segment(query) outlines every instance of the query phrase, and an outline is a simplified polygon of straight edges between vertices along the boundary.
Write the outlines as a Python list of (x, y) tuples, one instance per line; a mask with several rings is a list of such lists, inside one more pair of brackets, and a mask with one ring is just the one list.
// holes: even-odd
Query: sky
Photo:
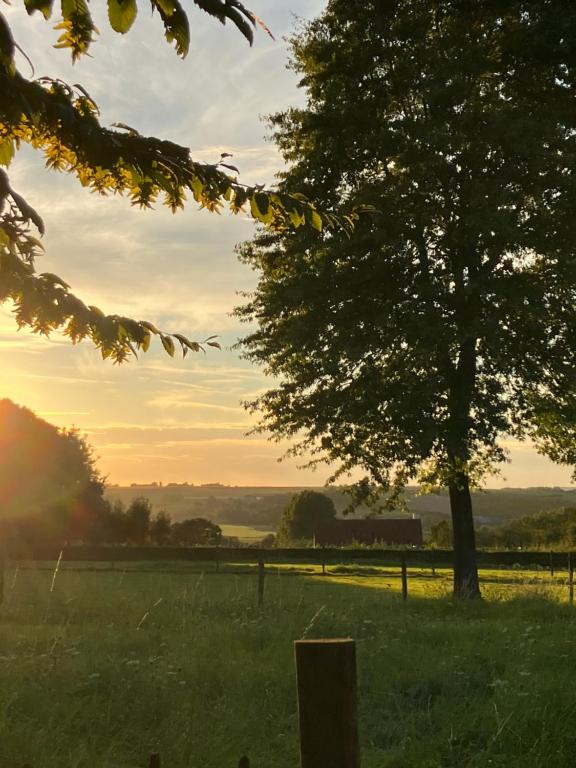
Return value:
[[(10, 167), (11, 185), (42, 213), (46, 226), (45, 253), (36, 268), (61, 275), (84, 301), (111, 312), (149, 320), (166, 330), (180, 332), (197, 341), (217, 333), (223, 349), (171, 360), (157, 343), (149, 353), (120, 367), (106, 361), (86, 341), (75, 347), (57, 334), (48, 339), (17, 330), (7, 307), (0, 307), (0, 395), (27, 406), (57, 426), (78, 426), (95, 448), (99, 467), (110, 483), (181, 482), (241, 485), (323, 485), (330, 471), (302, 470), (296, 460), (277, 461), (289, 446), (247, 434), (255, 422), (240, 403), (267, 388), (264, 375), (231, 348), (245, 331), (229, 312), (255, 284), (255, 274), (235, 258), (234, 245), (251, 236), (255, 228), (248, 216), (213, 215), (190, 204), (175, 216), (160, 206), (150, 212), (132, 208), (126, 198), (97, 196), (82, 188), (74, 178), (45, 169), (41, 156), (24, 147)], [(184, 62), (164, 41), (161, 22), (143, 1), (134, 27), (127, 36), (116, 35), (105, 22), (105, 2), (90, 5), (101, 33), (89, 56), (72, 65), (68, 52), (52, 48), (58, 33), (38, 13), (29, 18), (18, 0), (4, 9), (18, 44), (32, 61), (36, 76), (47, 75), (83, 85), (100, 106), (102, 123), (124, 122), (145, 134), (169, 139), (190, 147), (194, 158), (214, 163), (223, 151), (231, 152), (245, 182), (271, 183), (282, 162), (270, 141), (262, 117), (303, 101), (296, 75), (286, 68), (288, 53), (285, 38), (294, 28), (297, 18), (314, 18), (325, 4), (320, 0), (252, 0), (248, 5), (265, 21), (276, 37), (275, 42), (259, 31), (252, 49), (232, 25), (223, 26), (194, 8), (190, 13), (192, 44)], [(508, 443), (511, 461), (487, 486), (571, 485), (569, 469), (552, 465), (528, 444)], [(30, 66), (21, 55), (17, 66), (30, 77)]]

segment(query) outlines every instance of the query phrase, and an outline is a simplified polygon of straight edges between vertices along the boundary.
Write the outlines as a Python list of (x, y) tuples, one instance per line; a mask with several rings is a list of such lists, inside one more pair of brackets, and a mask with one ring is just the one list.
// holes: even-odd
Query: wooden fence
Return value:
[[(52, 547), (6, 550), (4, 555), (7, 560), (19, 563), (33, 562), (38, 565), (49, 563), (109, 563), (113, 566), (124, 563), (211, 563), (218, 572), (222, 564), (243, 565), (251, 564), (257, 566), (257, 599), (260, 606), (264, 601), (266, 566), (285, 564), (319, 564), (324, 574), (328, 566), (341, 565), (374, 566), (398, 569), (402, 584), (402, 598), (407, 601), (409, 593), (409, 569), (428, 569), (435, 575), (436, 569), (452, 567), (453, 555), (452, 550), (402, 549), (281, 548), (265, 549), (260, 548), (129, 546), (92, 546), (76, 545), (62, 548)], [(477, 558), (479, 568), (508, 569), (515, 567), (526, 569), (538, 568), (548, 570), (552, 577), (558, 571), (566, 571), (569, 603), (574, 602), (574, 568), (576, 553), (570, 552), (522, 551), (504, 550), (500, 551), (478, 551)], [(0, 602), (3, 594), (3, 569), (0, 567)]]

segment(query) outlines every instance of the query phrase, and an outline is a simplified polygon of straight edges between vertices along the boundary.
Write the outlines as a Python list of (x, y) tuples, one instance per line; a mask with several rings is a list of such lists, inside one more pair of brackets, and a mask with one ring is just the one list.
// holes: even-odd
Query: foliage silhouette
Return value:
[(290, 165), (279, 188), (286, 193), (297, 189), (338, 213), (355, 204), (373, 205), (381, 215), (362, 219), (349, 238), (339, 233), (262, 233), (241, 249), (241, 258), (259, 272), (258, 288), (236, 315), (257, 325), (242, 342), (245, 354), (278, 381), (248, 405), (261, 414), (260, 428), (280, 438), (301, 438), (291, 454), (312, 454), (312, 462), (336, 462), (333, 480), (357, 469), (365, 475), (357, 497), (376, 501), (374, 489), (385, 488), (391, 506), (407, 481), (449, 489), (455, 550), (454, 594), (479, 597), (471, 491), (507, 457), (502, 438), (531, 438), (554, 460), (574, 464), (576, 453), (576, 277), (574, 201), (576, 197), (576, 61), (572, 48), (576, 33), (576, 9), (558, 0), (516, 0), (506, 3), (468, 3), (409, 0), (399, 3), (330, 0), (320, 18), (303, 24), (291, 40), (292, 67), (300, 76), (307, 103), (270, 117), (273, 139)]

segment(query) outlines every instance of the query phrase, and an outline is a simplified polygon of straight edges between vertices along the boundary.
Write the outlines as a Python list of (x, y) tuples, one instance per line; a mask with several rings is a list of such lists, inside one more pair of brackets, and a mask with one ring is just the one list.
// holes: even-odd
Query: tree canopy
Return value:
[(318, 491), (305, 490), (295, 495), (283, 512), (278, 529), (278, 537), (281, 542), (288, 542), (298, 540), (310, 540), (314, 538), (317, 525), (322, 522), (331, 520), (336, 517), (335, 505), (330, 497)]
[[(82, 185), (99, 194), (115, 193), (127, 196), (132, 204), (145, 208), (160, 200), (174, 212), (183, 206), (188, 194), (202, 207), (213, 213), (225, 207), (236, 214), (247, 209), (253, 218), (276, 230), (309, 226), (316, 229), (352, 226), (359, 213), (352, 211), (344, 218), (336, 218), (330, 210), (320, 211), (300, 193), (290, 194), (238, 182), (237, 169), (226, 161), (226, 152), (216, 165), (194, 161), (188, 148), (158, 138), (143, 136), (136, 129), (118, 122), (109, 127), (101, 125), (98, 107), (83, 84), (69, 84), (50, 77), (27, 79), (17, 69), (15, 55), (20, 48), (4, 16), (0, 13), (0, 166), (8, 167), (17, 149), (24, 143), (43, 153), (48, 168), (74, 174)], [(6, 172), (0, 168), (0, 303), (11, 301), (17, 325), (45, 335), (59, 328), (75, 343), (88, 337), (105, 357), (120, 363), (138, 351), (147, 351), (154, 335), (159, 337), (167, 353), (173, 356), (179, 346), (183, 354), (200, 351), (204, 345), (219, 346), (212, 336), (200, 343), (178, 333), (164, 333), (150, 322), (116, 315), (106, 315), (97, 307), (87, 304), (73, 294), (68, 284), (56, 274), (35, 272), (35, 262), (44, 249), (37, 235), (45, 233), (43, 219), (13, 187)], [(86, 0), (61, 0), (61, 20), (55, 25), (59, 35), (55, 47), (68, 49), (74, 60), (90, 51), (97, 31)], [(167, 41), (173, 44), (178, 55), (186, 56), (190, 41), (188, 15), (178, 0), (152, 0), (152, 9), (159, 14)], [(230, 20), (251, 43), (255, 26), (267, 27), (238, 0), (195, 0), (195, 6), (223, 23)], [(107, 0), (110, 27), (119, 34), (128, 32), (139, 8), (135, 0)], [(47, 20), (53, 13), (53, 0), (25, 0), (24, 5), (29, 14), (40, 12)]]
[(104, 481), (96, 468), (92, 450), (84, 438), (75, 430), (59, 429), (38, 417), (30, 410), (3, 398), (0, 402), (0, 527), (4, 534), (29, 541), (84, 538), (92, 528), (95, 520), (106, 509), (103, 497)]
[(359, 468), (365, 475), (364, 488), (400, 489), (408, 480), (449, 488), (453, 520), (456, 594), (479, 595), (470, 489), (507, 458), (502, 438), (531, 438), (556, 461), (573, 461), (576, 430), (576, 218), (573, 211), (576, 198), (576, 9), (558, 0), (514, 0), (502, 2), (331, 0), (319, 19), (303, 24), (291, 40), (292, 63), (306, 97), (306, 105), (271, 116), (273, 138), (290, 165), (279, 186), (285, 194), (297, 189), (338, 213), (353, 204), (372, 204), (380, 214), (361, 221), (349, 237), (339, 232), (263, 233), (242, 248), (241, 257), (259, 272), (258, 288), (237, 315), (258, 325), (243, 341), (244, 353), (278, 381), (250, 404), (261, 416), (260, 427), (279, 438), (299, 439), (294, 454), (312, 452), (312, 462), (336, 462), (335, 478)]

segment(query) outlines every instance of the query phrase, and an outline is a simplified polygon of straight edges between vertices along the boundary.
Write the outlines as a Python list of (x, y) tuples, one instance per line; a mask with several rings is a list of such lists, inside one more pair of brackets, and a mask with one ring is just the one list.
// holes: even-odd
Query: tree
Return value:
[(448, 521), (443, 520), (431, 526), (430, 537), (430, 542), (432, 546), (441, 549), (448, 549), (451, 547), (453, 538), (451, 525)]
[(150, 538), (156, 543), (161, 545), (169, 542), (171, 535), (172, 524), (170, 515), (165, 511), (159, 511), (153, 518), (150, 525)]
[(353, 469), (364, 470), (366, 495), (381, 487), (393, 496), (409, 480), (448, 488), (452, 513), (455, 595), (479, 596), (470, 490), (506, 458), (502, 437), (531, 438), (555, 460), (570, 462), (576, 454), (575, 330), (576, 264), (576, 173), (576, 59), (574, 52), (576, 9), (558, 0), (518, 0), (476, 3), (428, 0), (393, 2), (331, 0), (318, 20), (302, 25), (291, 41), (292, 61), (306, 95), (306, 105), (270, 117), (273, 138), (290, 165), (279, 187), (285, 193), (298, 189), (338, 215), (355, 203), (373, 205), (380, 214), (362, 220), (349, 237), (337, 232), (262, 233), (241, 249), (241, 258), (259, 272), (258, 288), (237, 315), (258, 325), (243, 341), (244, 354), (280, 382), (250, 403), (261, 415), (260, 428), (278, 438), (303, 436), (292, 453), (312, 452), (312, 462), (336, 462), (335, 479)]
[(174, 543), (190, 546), (197, 545), (218, 545), (222, 537), (222, 531), (220, 526), (204, 518), (189, 518), (172, 525), (172, 539)]
[(125, 532), (126, 540), (133, 544), (141, 545), (145, 544), (149, 536), (151, 523), (152, 511), (152, 506), (150, 500), (144, 497), (137, 497), (132, 500), (125, 513)]
[(288, 542), (296, 540), (307, 540), (314, 539), (318, 523), (333, 520), (336, 516), (336, 510), (332, 499), (320, 492), (305, 490), (294, 496), (284, 511), (278, 529), (278, 538), (283, 542)]
[(61, 541), (87, 538), (100, 517), (106, 510), (106, 503), (103, 497), (104, 481), (96, 468), (93, 452), (83, 436), (75, 430), (61, 430), (36, 416), (32, 411), (17, 405), (6, 398), (0, 401), (0, 524), (5, 536), (34, 541), (46, 539)]
[[(269, 226), (282, 228), (306, 225), (317, 228), (348, 225), (328, 212), (320, 212), (306, 198), (263, 189), (262, 185), (243, 185), (236, 178), (237, 169), (225, 162), (226, 152), (216, 165), (193, 161), (187, 148), (153, 137), (142, 136), (134, 129), (118, 122), (108, 129), (100, 124), (98, 107), (84, 86), (46, 77), (30, 81), (17, 70), (14, 54), (19, 47), (3, 14), (0, 18), (0, 165), (8, 167), (16, 149), (24, 142), (44, 154), (49, 168), (75, 174), (81, 184), (101, 194), (112, 193), (128, 195), (132, 204), (147, 208), (159, 198), (173, 211), (183, 207), (187, 191), (200, 206), (214, 212), (225, 206), (236, 214), (248, 207), (253, 217)], [(106, 315), (94, 305), (87, 305), (70, 291), (70, 286), (56, 274), (35, 272), (35, 262), (44, 249), (34, 233), (44, 234), (43, 219), (11, 185), (7, 174), (0, 166), (0, 303), (12, 301), (17, 325), (45, 335), (59, 328), (75, 343), (88, 337), (105, 357), (120, 363), (138, 351), (147, 351), (153, 336), (158, 336), (170, 356), (178, 345), (184, 353), (203, 350), (203, 345), (219, 346), (212, 336), (200, 343), (179, 334), (164, 333), (151, 323), (117, 315)], [(57, 48), (67, 48), (75, 59), (88, 53), (97, 32), (86, 0), (62, 0)], [(231, 21), (251, 43), (256, 24), (268, 31), (262, 21), (237, 0), (194, 0), (195, 6), (222, 22)], [(152, 0), (152, 9), (157, 12), (163, 24), (167, 41), (173, 44), (179, 56), (186, 56), (189, 46), (188, 16), (178, 0)], [(128, 32), (137, 14), (137, 0), (107, 0), (110, 27), (120, 33)], [(23, 0), (28, 13), (41, 12), (47, 20), (52, 14), (53, 0)]]

